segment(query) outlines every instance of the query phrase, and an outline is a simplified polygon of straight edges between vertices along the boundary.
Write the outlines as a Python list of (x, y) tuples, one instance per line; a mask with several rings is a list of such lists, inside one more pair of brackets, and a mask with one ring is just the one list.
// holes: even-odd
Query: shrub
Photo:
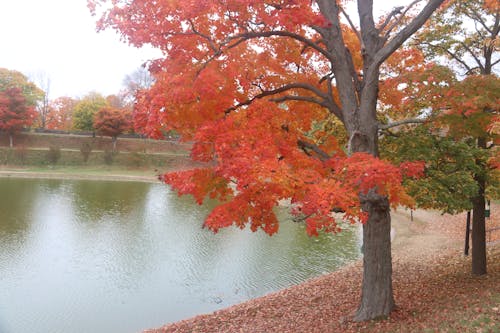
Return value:
[(90, 155), (92, 151), (92, 146), (90, 143), (86, 142), (84, 142), (80, 147), (80, 151), (82, 155), (84, 163), (87, 163)]
[(111, 150), (106, 149), (104, 152), (104, 156), (103, 154), (105, 164), (110, 165), (113, 163), (114, 155), (115, 153)]
[(132, 152), (128, 154), (125, 160), (125, 162), (128, 167), (139, 167), (143, 166), (146, 161), (145, 160), (145, 156), (142, 154), (138, 152)]
[(24, 165), (26, 164), (28, 154), (27, 147), (24, 145), (17, 145), (15, 149), (15, 156), (16, 160), (19, 164)]
[(51, 145), (47, 153), (47, 160), (48, 160), (50, 164), (56, 164), (60, 158), (61, 156), (61, 152), (60, 147), (55, 145)]

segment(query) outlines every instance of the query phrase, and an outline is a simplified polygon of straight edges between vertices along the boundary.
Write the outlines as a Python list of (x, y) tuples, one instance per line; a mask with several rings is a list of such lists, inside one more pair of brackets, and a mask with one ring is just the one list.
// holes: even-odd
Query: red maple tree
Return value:
[(98, 134), (112, 137), (113, 151), (117, 150), (116, 149), (116, 142), (118, 136), (131, 128), (131, 115), (127, 112), (125, 110), (113, 107), (104, 107), (97, 112), (94, 117), (94, 127)]
[(13, 148), (13, 135), (17, 133), (27, 126), (30, 126), (34, 121), (36, 114), (34, 107), (29, 105), (25, 96), (20, 88), (8, 88), (5, 90), (0, 92), (0, 130), (7, 132), (9, 136), (10, 143), (10, 147)]
[[(412, 18), (409, 14), (420, 1), (413, 2), (406, 8), (397, 8), (376, 20), (373, 14), (373, 0), (358, 1), (359, 26), (355, 25), (345, 10), (345, 1), (279, 1), (270, 3), (259, 1), (123, 1), (89, 0), (89, 7), (96, 14), (98, 3), (112, 2), (101, 14), (100, 27), (115, 27), (131, 43), (138, 46), (148, 43), (164, 52), (165, 58), (154, 61), (149, 68), (155, 79), (152, 88), (137, 95), (136, 123), (153, 137), (161, 137), (165, 130), (175, 130), (186, 140), (193, 140), (192, 158), (198, 161), (211, 162), (208, 167), (163, 175), (163, 180), (183, 194), (193, 194), (200, 204), (207, 195), (223, 202), (206, 218), (205, 225), (213, 230), (232, 225), (242, 228), (248, 224), (252, 230), (262, 229), (271, 235), (278, 230), (279, 223), (272, 209), (285, 199), (291, 201), (292, 213), (303, 215), (310, 235), (320, 231), (335, 232), (340, 230), (331, 211), (342, 212), (345, 220), (363, 222), (364, 266), (362, 302), (354, 319), (364, 320), (389, 314), (394, 309), (390, 239), (390, 205), (412, 204), (401, 185), (404, 170), (417, 175), (422, 164), (408, 165), (400, 168), (378, 158), (378, 133), (377, 104), (381, 66), (424, 23), (443, 0), (427, 0)], [(317, 129), (334, 118), (341, 123), (347, 138), (346, 148), (339, 144), (338, 133)]]

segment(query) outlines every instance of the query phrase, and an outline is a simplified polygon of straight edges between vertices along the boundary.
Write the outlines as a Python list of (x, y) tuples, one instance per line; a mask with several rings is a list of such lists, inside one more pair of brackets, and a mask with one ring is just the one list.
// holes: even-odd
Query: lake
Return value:
[(255, 233), (234, 228), (225, 229), (216, 234), (202, 228), (202, 222), (215, 203), (199, 206), (189, 197), (180, 197), (162, 184), (128, 182), (0, 178), (0, 333), (94, 332), (136, 332), (225, 307), (275, 291), (334, 270), (359, 257), (359, 232), (354, 227), (335, 235), (321, 235), (317, 238), (308, 238), (302, 223), (293, 222), (284, 209), (277, 210), (281, 222), (279, 234), (270, 237), (260, 231)]

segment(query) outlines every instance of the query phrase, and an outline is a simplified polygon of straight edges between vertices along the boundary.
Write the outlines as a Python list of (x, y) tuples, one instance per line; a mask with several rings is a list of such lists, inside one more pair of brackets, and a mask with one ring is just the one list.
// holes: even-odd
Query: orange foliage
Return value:
[(47, 117), (48, 120), (46, 126), (48, 129), (70, 131), (72, 128), (73, 121), (72, 117), (73, 109), (77, 102), (78, 101), (70, 97), (60, 97), (50, 102), (49, 109), (49, 114)]
[(97, 131), (97, 133), (115, 138), (119, 135), (125, 132), (130, 129), (131, 125), (129, 113), (125, 110), (113, 107), (104, 107), (99, 110), (95, 115), (94, 120), (94, 127)]
[[(389, 197), (393, 205), (413, 204), (401, 185), (403, 174), (400, 168), (367, 154), (361, 153), (347, 157), (334, 137), (319, 141), (310, 133), (331, 115), (317, 100), (322, 96), (325, 100), (332, 99), (340, 105), (339, 94), (331, 80), (331, 60), (325, 54), (325, 42), (313, 27), (328, 27), (332, 25), (320, 14), (317, 6), (308, 0), (266, 2), (253, 0), (237, 1), (112, 1), (113, 7), (100, 19), (99, 26), (116, 28), (132, 44), (138, 46), (148, 43), (164, 52), (166, 56), (153, 62), (149, 68), (156, 81), (150, 89), (139, 92), (134, 112), (136, 131), (159, 139), (168, 130), (176, 130), (183, 139), (193, 141), (192, 159), (210, 163), (208, 168), (164, 174), (161, 178), (182, 194), (192, 194), (200, 204), (207, 195), (223, 202), (206, 218), (205, 225), (213, 231), (233, 224), (241, 228), (248, 224), (252, 230), (262, 229), (271, 235), (278, 230), (278, 222), (272, 208), (284, 200), (291, 200), (294, 214), (305, 216), (308, 234), (315, 235), (320, 230), (335, 232), (339, 230), (331, 209), (344, 211), (344, 219), (366, 221), (366, 214), (360, 210), (359, 193), (375, 187), (380, 193)], [(363, 58), (357, 34), (346, 24), (341, 28), (346, 47), (352, 55), (353, 69), (361, 77)], [(421, 59), (418, 54), (401, 54), (410, 62), (403, 67), (416, 66)], [(416, 167), (407, 165), (401, 168), (408, 174), (417, 174)], [(98, 1), (89, 1), (90, 10), (96, 11)], [(332, 134), (319, 131), (317, 135), (332, 136)], [(390, 83), (387, 89), (394, 89), (395, 83)], [(392, 65), (401, 64), (396, 58)]]
[(29, 105), (27, 100), (24, 96), (22, 90), (19, 88), (8, 88), (5, 90), (0, 92), (0, 130), (4, 131), (11, 134), (18, 132), (25, 127), (30, 126), (33, 122), (36, 116), (36, 113), (33, 106)]

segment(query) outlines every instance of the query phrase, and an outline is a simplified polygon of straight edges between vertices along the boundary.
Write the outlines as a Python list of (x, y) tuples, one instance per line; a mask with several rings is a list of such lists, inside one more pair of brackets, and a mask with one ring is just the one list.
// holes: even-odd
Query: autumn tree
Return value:
[(0, 91), (4, 91), (10, 88), (19, 88), (26, 100), (26, 103), (31, 106), (34, 106), (43, 98), (44, 92), (32, 82), (25, 75), (18, 71), (6, 69), (7, 68), (0, 68)]
[(426, 54), (430, 58), (440, 63), (446, 58), (446, 65), (454, 71), (457, 78), (456, 82), (450, 85), (447, 94), (441, 100), (440, 107), (443, 111), (438, 125), (448, 127), (448, 135), (471, 144), (471, 149), (480, 149), (482, 153), (474, 158), (476, 169), (474, 176), (478, 192), (468, 198), (472, 204), (472, 273), (478, 275), (487, 274), (486, 263), (485, 204), (489, 184), (494, 184), (498, 176), (494, 162), (498, 152), (499, 131), (494, 129), (499, 120), (500, 104), (500, 80), (498, 76), (500, 65), (499, 39), (500, 27), (500, 6), (498, 1), (483, 1), (463, 0), (453, 1), (432, 20), (428, 23), (428, 27), (418, 37), (416, 43)]
[(93, 127), (95, 128), (98, 134), (112, 137), (113, 151), (116, 151), (116, 147), (117, 137), (131, 128), (131, 115), (126, 110), (113, 107), (103, 107), (95, 114)]
[(70, 131), (73, 127), (73, 116), (74, 108), (79, 101), (71, 97), (63, 96), (50, 101), (49, 110), (49, 116), (46, 125), (48, 129)]
[(35, 115), (34, 107), (30, 105), (20, 88), (13, 87), (15, 88), (9, 88), (3, 91), (0, 91), (0, 130), (7, 132), (9, 136), (10, 143), (10, 147), (13, 148), (13, 135), (20, 131), (25, 127), (31, 125), (34, 119)]
[[(198, 161), (212, 162), (208, 167), (164, 175), (163, 179), (182, 194), (191, 193), (200, 203), (206, 195), (223, 200), (205, 220), (205, 226), (213, 230), (232, 225), (243, 228), (247, 224), (254, 231), (260, 228), (272, 235), (279, 227), (273, 208), (283, 199), (291, 199), (293, 214), (303, 215), (308, 233), (314, 236), (318, 231), (335, 232), (340, 231), (331, 210), (342, 212), (346, 220), (363, 222), (364, 268), (361, 303), (354, 319), (360, 321), (387, 315), (394, 309), (390, 235), (390, 205), (411, 204), (401, 185), (403, 174), (414, 175), (419, 171), (416, 165), (406, 164), (397, 167), (379, 159), (377, 105), (381, 67), (394, 52), (423, 25), (444, 0), (415, 1), (406, 7), (396, 8), (378, 19), (373, 15), (373, 0), (358, 0), (357, 5), (359, 24), (347, 15), (344, 1), (281, 1), (270, 3), (259, 1), (214, 1), (192, 2), (170, 1), (97, 1), (88, 1), (92, 11), (103, 11), (99, 26), (116, 28), (131, 43), (138, 46), (148, 43), (162, 51), (165, 57), (152, 62), (150, 69), (155, 79), (154, 86), (137, 97), (136, 112), (141, 125), (151, 136), (161, 136), (164, 130), (177, 130), (185, 140), (193, 140), (192, 158)], [(334, 133), (315, 129), (315, 124), (325, 122), (335, 116), (343, 126), (347, 141), (346, 147), (341, 147)], [(399, 124), (385, 123), (386, 128)], [(97, 9), (98, 3), (108, 3)]]
[(75, 106), (73, 112), (73, 128), (84, 131), (94, 131), (94, 117), (97, 112), (103, 107), (107, 106), (107, 102), (105, 98), (101, 95), (97, 93), (91, 93), (81, 99)]

